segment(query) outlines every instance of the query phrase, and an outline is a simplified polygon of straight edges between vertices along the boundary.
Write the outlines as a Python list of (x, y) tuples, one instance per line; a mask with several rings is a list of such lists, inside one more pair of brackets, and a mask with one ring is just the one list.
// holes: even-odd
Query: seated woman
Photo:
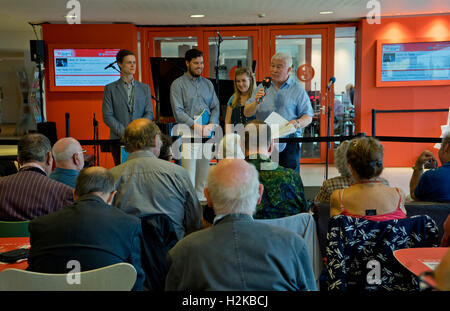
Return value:
[(365, 137), (351, 140), (347, 153), (347, 159), (352, 177), (354, 181), (353, 185), (346, 189), (335, 190), (331, 195), (330, 216), (343, 215), (363, 218), (368, 220), (381, 221), (406, 218), (406, 211), (404, 206), (405, 196), (404, 192), (400, 189), (387, 186), (377, 178), (381, 173), (383, 169), (383, 146), (375, 139), (371, 137)]
[[(338, 176), (325, 180), (322, 185), (314, 200), (315, 203), (329, 203), (331, 195), (334, 190), (347, 188), (351, 186), (352, 182), (352, 176), (350, 172), (346, 156), (350, 141), (342, 141), (335, 151), (335, 164), (340, 176)], [(388, 187), (390, 183), (385, 179), (380, 177), (375, 177)]]
[(248, 122), (255, 118), (254, 116), (248, 118), (244, 116), (243, 111), (245, 104), (251, 97), (252, 93), (256, 86), (255, 78), (250, 68), (242, 67), (237, 69), (235, 73), (234, 86), (234, 94), (230, 98), (227, 104), (227, 107), (225, 119), (225, 132), (229, 134), (231, 127), (226, 125), (228, 124), (234, 125), (239, 124), (245, 125)]

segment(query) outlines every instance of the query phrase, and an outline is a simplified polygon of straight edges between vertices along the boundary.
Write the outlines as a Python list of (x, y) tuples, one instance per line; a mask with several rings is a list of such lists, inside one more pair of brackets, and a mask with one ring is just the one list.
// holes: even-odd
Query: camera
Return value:
[(427, 160), (424, 164), (424, 168), (427, 169), (433, 169), (438, 167), (438, 165), (437, 161), (433, 159), (431, 159)]

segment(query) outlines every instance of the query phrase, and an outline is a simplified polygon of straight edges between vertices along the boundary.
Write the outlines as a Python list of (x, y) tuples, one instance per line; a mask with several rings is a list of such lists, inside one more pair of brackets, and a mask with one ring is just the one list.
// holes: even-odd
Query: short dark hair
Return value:
[(116, 55), (116, 61), (119, 63), (123, 63), (123, 60), (126, 56), (131, 55), (135, 55), (132, 51), (124, 49), (121, 49)]
[(18, 144), (18, 161), (22, 164), (35, 161), (38, 162), (44, 162), (46, 159), (46, 155), (52, 150), (50, 140), (45, 136), (41, 134), (36, 133), (24, 135), (19, 141)]
[(188, 62), (190, 62), (192, 59), (203, 56), (203, 52), (197, 49), (189, 49), (185, 54), (185, 60)]
[(112, 174), (106, 169), (102, 167), (90, 167), (82, 169), (79, 174), (76, 180), (75, 193), (78, 197), (87, 194), (94, 192), (108, 193), (112, 192), (115, 188), (114, 178)]
[(352, 139), (348, 148), (347, 153), (347, 161), (356, 172), (360, 178), (364, 179), (368, 179), (379, 176), (382, 172), (383, 168), (383, 152), (384, 148), (379, 141), (371, 137), (364, 137), (362, 138), (358, 138)]
[[(142, 126), (134, 126), (134, 124), (128, 125), (123, 135), (122, 142), (124, 143), (126, 152), (130, 152), (146, 149), (146, 148), (155, 147), (155, 139), (156, 135), (160, 135), (161, 131), (155, 122), (145, 119), (147, 122)], [(136, 120), (141, 120), (140, 118)]]
[[(269, 125), (263, 121), (257, 120), (253, 120), (245, 124), (244, 133), (244, 137), (245, 153), (248, 153), (250, 150), (250, 148), (254, 148), (256, 147), (259, 151), (260, 145), (260, 138), (264, 133), (266, 136), (266, 141), (261, 142), (265, 144), (264, 148), (269, 148), (272, 139), (271, 134), (271, 129)], [(253, 136), (256, 134), (256, 137)], [(241, 139), (242, 141), (242, 134)], [(256, 141), (256, 146), (255, 144)]]

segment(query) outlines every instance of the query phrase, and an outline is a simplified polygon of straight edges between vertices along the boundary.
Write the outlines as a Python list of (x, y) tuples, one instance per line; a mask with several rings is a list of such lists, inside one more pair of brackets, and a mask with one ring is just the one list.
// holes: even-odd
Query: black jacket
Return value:
[(79, 260), (82, 272), (122, 262), (132, 263), (137, 272), (137, 278), (133, 290), (142, 290), (145, 277), (141, 264), (141, 254), (142, 230), (139, 218), (126, 214), (120, 210), (107, 204), (99, 197), (92, 194), (81, 196), (74, 204), (52, 213), (32, 220), (29, 225), (31, 247), (28, 262), (29, 266), (26, 270), (48, 273), (67, 273), (72, 269), (67, 267), (67, 263), (71, 260)]

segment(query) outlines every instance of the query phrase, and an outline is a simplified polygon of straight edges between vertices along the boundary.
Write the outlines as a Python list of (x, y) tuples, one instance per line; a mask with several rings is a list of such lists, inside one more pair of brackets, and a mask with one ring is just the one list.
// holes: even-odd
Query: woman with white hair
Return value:
[[(353, 182), (351, 173), (348, 166), (347, 158), (346, 154), (350, 143), (350, 141), (342, 141), (335, 151), (335, 164), (340, 176), (334, 177), (324, 181), (319, 191), (314, 200), (315, 203), (326, 203), (330, 202), (330, 197), (334, 190), (340, 189), (344, 189), (350, 187)], [(378, 180), (387, 186), (389, 186), (389, 182), (385, 178), (378, 177)]]

